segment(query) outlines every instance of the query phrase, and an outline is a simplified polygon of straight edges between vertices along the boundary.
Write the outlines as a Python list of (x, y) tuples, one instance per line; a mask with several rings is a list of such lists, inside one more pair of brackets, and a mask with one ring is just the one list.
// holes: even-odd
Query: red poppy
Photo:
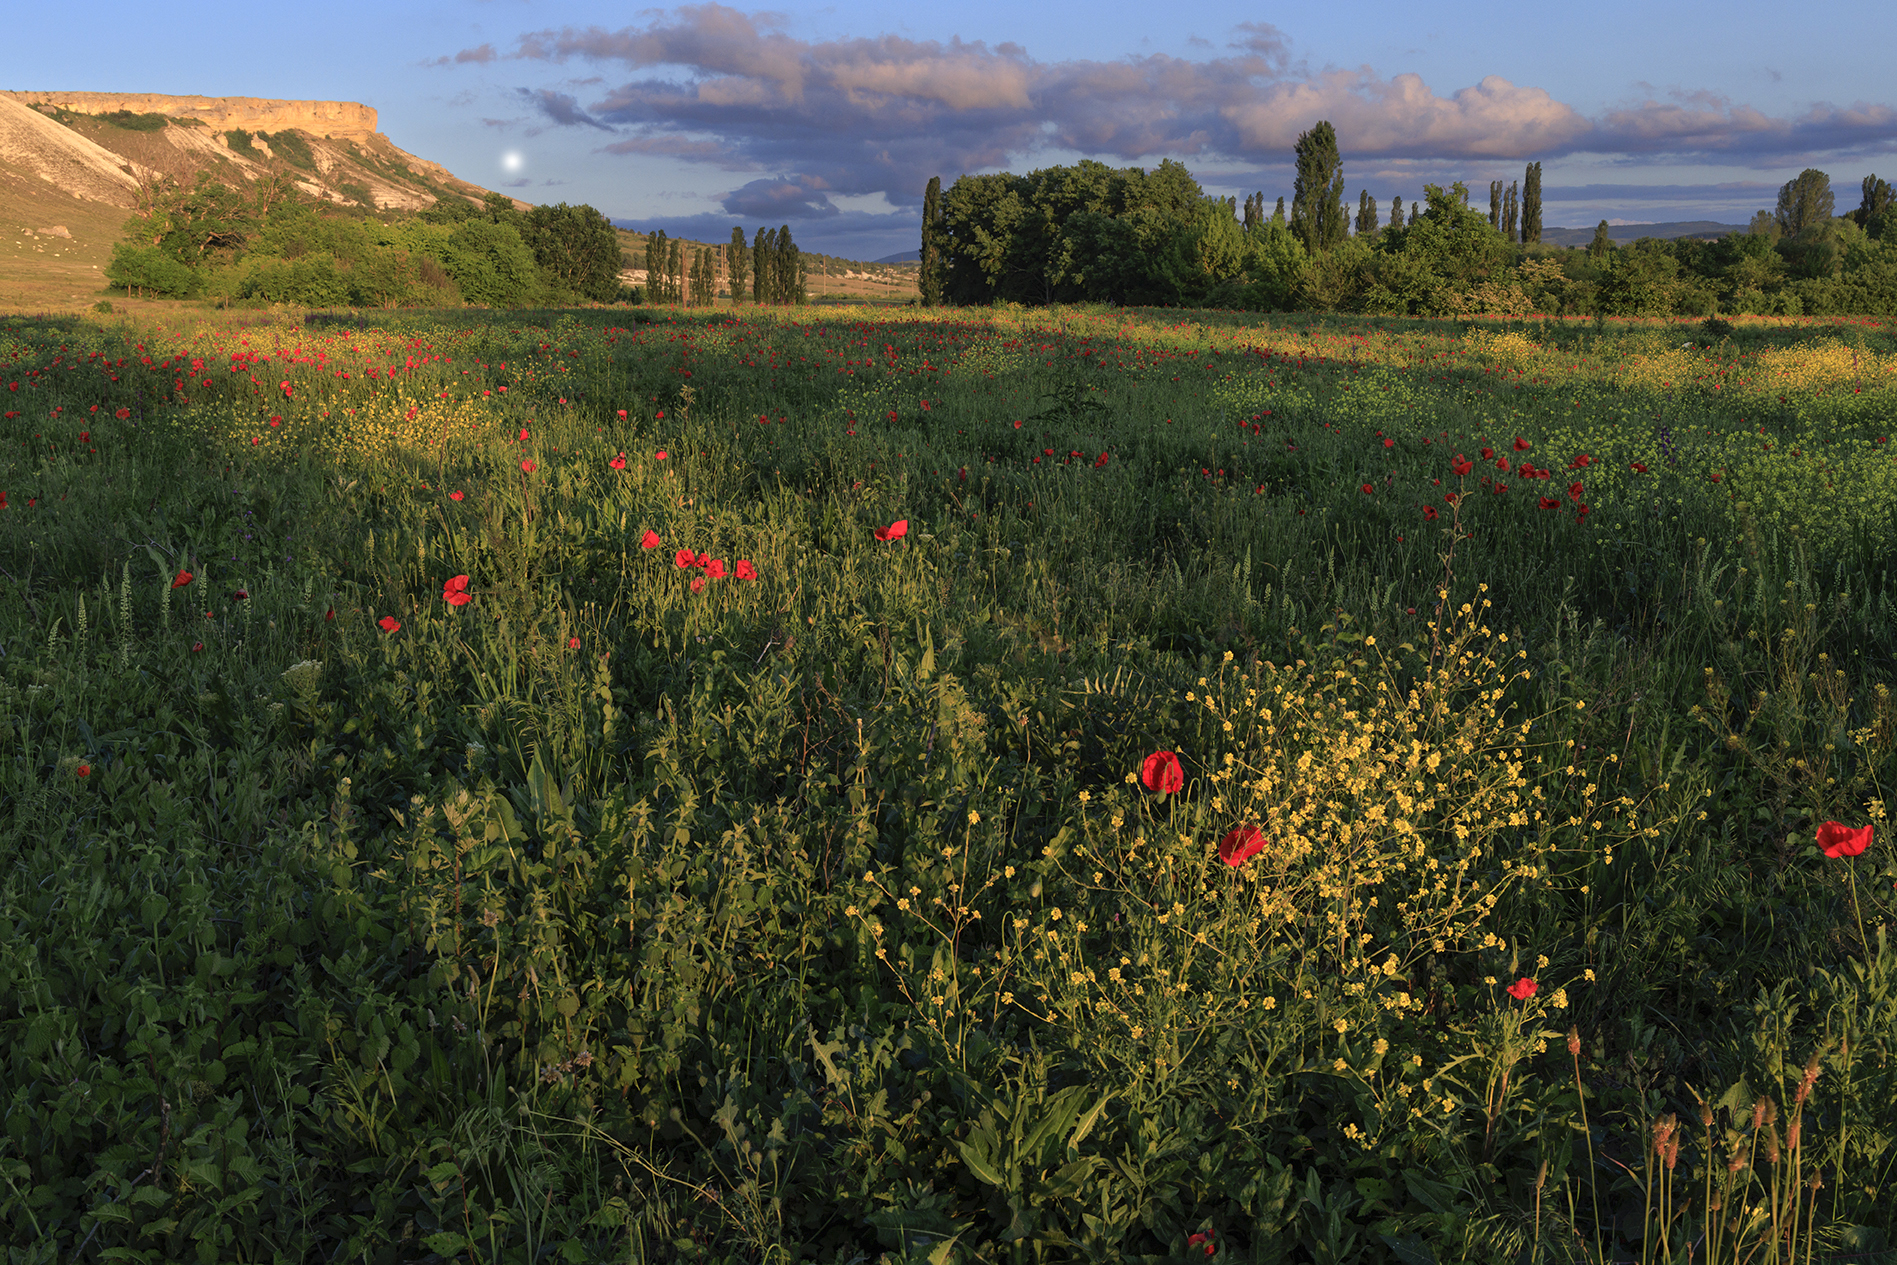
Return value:
[(676, 552), (674, 561), (677, 568), (684, 569), (692, 567), (695, 562), (695, 554), (689, 549), (681, 549)]
[(1452, 468), (1455, 474), (1460, 477), (1466, 477), (1472, 472), (1473, 464), (1463, 454), (1457, 454), (1452, 463)]
[(653, 530), (647, 529), (642, 536), (640, 542), (642, 549), (649, 550), (659, 547), (662, 542), (660, 536)]
[(452, 577), (443, 584), (442, 599), (452, 606), (459, 607), (469, 604), (472, 599), (467, 590), (470, 578), (464, 574)]
[(1584, 468), (1591, 465), (1592, 459), (1587, 453), (1581, 453), (1574, 458), (1570, 463), (1569, 468)]
[(1427, 521), (1434, 521), (1439, 517), (1438, 512), (1432, 505), (1425, 505), (1423, 508), (1423, 515)]
[(1513, 442), (1514, 451), (1520, 452), (1529, 450), (1531, 446), (1530, 442), (1519, 436), (1516, 436)]
[(525, 427), (519, 430), (518, 438), (520, 442), (526, 442), (529, 438), (529, 431)]
[(392, 616), (386, 616), (378, 621), (378, 626), (386, 633), (394, 633), (402, 627), (401, 622)]
[(192, 582), (194, 577), (192, 573), (187, 570), (181, 569), (174, 578), (171, 587), (174, 589), (185, 586)]
[(1544, 496), (1538, 500), (1539, 508), (1546, 510), (1560, 507), (1561, 503), (1558, 499)]
[(464, 493), (458, 489), (449, 494), (450, 500), (458, 502), (464, 500)]
[[(655, 459), (662, 461), (667, 459), (668, 453), (664, 450), (658, 450), (655, 454)], [(658, 415), (663, 418), (663, 412)]]
[(205, 647), (201, 641), (195, 643), (193, 647), (193, 653), (202, 652)]
[(119, 421), (128, 420), (131, 414), (130, 408), (121, 407), (116, 411), (115, 416)]
[(698, 553), (694, 560), (693, 565), (702, 570), (707, 568), (712, 561), (707, 553)]
[(1494, 458), (1494, 453), (1492, 449), (1488, 447), (1483, 447), (1480, 451), (1481, 457), (1485, 462)]
[(622, 409), (617, 411), (618, 418), (623, 421), (627, 419), (628, 415), (627, 410)]
[(571, 651), (580, 648), (581, 639), (575, 636), (569, 638), (568, 647)]
[(1143, 761), (1141, 774), (1142, 782), (1148, 789), (1164, 794), (1176, 793), (1183, 788), (1183, 772), (1176, 754), (1168, 749), (1151, 753)]
[(1239, 867), (1266, 846), (1266, 840), (1261, 831), (1254, 825), (1247, 823), (1232, 830), (1222, 839), (1218, 847), (1219, 856), (1224, 863), (1233, 868)]
[(874, 533), (876, 540), (886, 542), (896, 540), (906, 535), (908, 528), (908, 520), (904, 519), (896, 521), (884, 528), (877, 528)]
[(1630, 467), (1631, 471), (1637, 473), (1644, 473), (1648, 472), (1648, 468), (1644, 463), (1636, 462), (1631, 462)]
[(1361, 490), (1364, 494), (1369, 495), (1374, 494), (1374, 486), (1368, 482), (1361, 485)]
[(1852, 857), (1863, 853), (1872, 841), (1874, 827), (1870, 824), (1854, 829), (1836, 821), (1826, 821), (1817, 831), (1816, 840), (1827, 857), (1836, 858)]
[(1211, 1233), (1195, 1233), (1188, 1238), (1187, 1244), (1188, 1250), (1197, 1247), (1203, 1247), (1204, 1255), (1210, 1257), (1215, 1254), (1216, 1248)]
[(615, 470), (622, 470), (626, 468), (626, 459), (622, 450), (617, 456), (609, 461), (609, 467)]
[(693, 579), (690, 583), (689, 587), (691, 592), (696, 593), (702, 591), (708, 581), (702, 576)]
[(335, 611), (333, 607), (331, 607), (326, 610), (324, 618), (326, 622), (333, 622), (335, 615)]
[(90, 775), (91, 769), (89, 764), (79, 764), (76, 769), (77, 776), (84, 778)]
[(1510, 996), (1520, 1001), (1524, 1001), (1534, 996), (1538, 990), (1538, 985), (1533, 979), (1522, 977), (1512, 984), (1506, 990)]
[(231, 597), (232, 602), (246, 600), (250, 597), (246, 589), (239, 589), (232, 592)]
[(1585, 491), (1582, 482), (1576, 481), (1569, 486), (1568, 493), (1571, 499), (1578, 501)]
[(710, 559), (706, 566), (706, 571), (709, 578), (715, 579), (724, 578), (726, 572), (725, 565), (722, 559)]
[(740, 580), (755, 580), (758, 574), (750, 560), (739, 559), (735, 565), (735, 577)]
[(530, 458), (521, 460), (520, 467), (524, 472), (531, 474), (537, 470), (537, 464)]

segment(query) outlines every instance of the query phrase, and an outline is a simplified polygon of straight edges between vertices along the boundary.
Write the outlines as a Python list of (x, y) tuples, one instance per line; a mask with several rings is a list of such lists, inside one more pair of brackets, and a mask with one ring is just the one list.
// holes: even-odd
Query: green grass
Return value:
[[(13, 1260), (1166, 1260), (1282, 1261), (1542, 1261), (1890, 1259), (1897, 955), (1884, 942), (1896, 875), (1882, 805), (1893, 778), (1897, 347), (1879, 326), (1744, 326), (1711, 344), (1690, 326), (1492, 326), (1094, 310), (466, 313), (256, 321), (182, 316), (168, 327), (0, 320), (0, 857), (3, 1224)], [(1855, 860), (1825, 858), (1812, 839), (1829, 818), (1880, 832)], [(1141, 784), (1152, 752), (1178, 753), (1176, 794)], [(1217, 847), (1251, 823), (1266, 846), (1235, 868)], [(1670, 1113), (1676, 1168), (1649, 1144)]]

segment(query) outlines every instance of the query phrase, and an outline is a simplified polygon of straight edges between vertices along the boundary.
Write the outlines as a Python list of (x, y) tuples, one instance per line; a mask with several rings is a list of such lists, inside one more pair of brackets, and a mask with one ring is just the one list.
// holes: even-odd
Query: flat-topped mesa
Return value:
[(95, 115), (126, 111), (137, 114), (160, 114), (197, 119), (218, 130), (242, 129), (269, 132), (297, 129), (318, 136), (354, 139), (368, 138), (377, 132), (377, 111), (357, 102), (272, 100), (244, 97), (221, 97), (90, 92), (17, 91), (8, 94), (28, 104), (46, 104), (74, 112)]

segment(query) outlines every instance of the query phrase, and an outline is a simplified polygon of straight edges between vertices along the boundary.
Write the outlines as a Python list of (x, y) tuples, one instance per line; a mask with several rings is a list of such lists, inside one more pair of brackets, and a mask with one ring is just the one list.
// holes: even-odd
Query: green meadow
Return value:
[(9, 1262), (1440, 1262), (1897, 1262), (1897, 873), (1885, 800), (1897, 782), (1897, 339), (1877, 323), (1465, 322), (999, 307), (206, 314), (140, 320), (0, 317), (0, 1219)]

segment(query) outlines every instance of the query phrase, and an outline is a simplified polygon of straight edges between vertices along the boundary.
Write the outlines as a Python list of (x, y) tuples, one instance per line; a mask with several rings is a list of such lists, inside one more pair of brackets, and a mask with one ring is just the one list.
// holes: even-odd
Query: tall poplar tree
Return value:
[(1525, 173), (1522, 195), (1521, 241), (1525, 244), (1537, 244), (1541, 242), (1542, 227), (1541, 162), (1528, 163)]
[(747, 283), (749, 271), (749, 250), (746, 242), (744, 230), (740, 227), (733, 227), (728, 253), (731, 298), (734, 305), (742, 300)]
[(1334, 127), (1327, 121), (1322, 121), (1299, 136), (1294, 147), (1296, 173), (1290, 225), (1304, 244), (1308, 255), (1330, 250), (1344, 239), (1348, 223), (1341, 201), (1344, 183)]
[(773, 273), (777, 295), (776, 301), (787, 305), (804, 303), (806, 299), (805, 288), (805, 272), (799, 248), (793, 242), (790, 229), (787, 224), (780, 227), (776, 235)]
[(1594, 235), (1587, 248), (1590, 257), (1599, 261), (1610, 251), (1614, 249), (1608, 222), (1603, 219), (1597, 225)]
[(1404, 226), (1404, 219), (1403, 202), (1400, 195), (1393, 195), (1390, 219), (1391, 227), (1400, 228)]
[(1868, 228), (1872, 219), (1891, 206), (1897, 200), (1889, 183), (1872, 173), (1864, 177), (1861, 183), (1861, 205), (1851, 216), (1860, 227)]
[(668, 258), (667, 237), (662, 229), (648, 235), (645, 248), (646, 302), (653, 304), (666, 303), (665, 269)]
[(1287, 222), (1285, 203), (1284, 197), (1280, 196), (1277, 200), (1273, 218), (1274, 222), (1282, 224)]
[(773, 262), (775, 244), (773, 231), (760, 227), (755, 233), (752, 262), (754, 303), (762, 305), (773, 301), (771, 270)]
[(1491, 226), (1500, 230), (1502, 223), (1504, 190), (1502, 181), (1493, 179), (1490, 183), (1490, 200), (1489, 219)]
[(1520, 208), (1519, 201), (1519, 190), (1517, 182), (1511, 181), (1504, 195), (1502, 218), (1502, 229), (1504, 237), (1512, 243), (1518, 241), (1519, 217)]
[(683, 283), (684, 264), (683, 259), (683, 240), (675, 239), (670, 242), (670, 253), (668, 277), (669, 302), (680, 303), (684, 300)]
[(919, 289), (922, 305), (933, 307), (941, 303), (944, 266), (942, 243), (941, 180), (938, 175), (929, 180), (925, 193), (919, 262)]
[(1244, 204), (1243, 228), (1248, 233), (1262, 226), (1264, 219), (1262, 190), (1246, 197)]

